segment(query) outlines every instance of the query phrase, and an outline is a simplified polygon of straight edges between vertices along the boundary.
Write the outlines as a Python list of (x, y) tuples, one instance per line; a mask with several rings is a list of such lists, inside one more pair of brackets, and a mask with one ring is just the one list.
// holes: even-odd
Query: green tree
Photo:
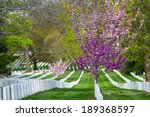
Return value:
[(72, 28), (72, 27), (71, 23), (72, 25), (71, 19), (72, 15), (71, 17), (72, 9), (72, 0), (66, 0), (68, 1), (63, 1), (59, 4), (61, 4), (62, 7), (63, 5), (63, 13), (62, 11), (59, 15), (58, 14), (59, 18), (63, 23), (62, 27), (63, 27), (64, 43), (65, 53), (63, 53), (63, 58), (68, 59), (77, 58), (81, 56), (82, 54), (82, 52), (79, 46), (74, 32)]
[[(0, 11), (2, 15), (0, 21), (2, 25), (0, 32), (1, 44), (2, 42), (4, 46), (3, 47), (7, 48), (7, 51), (5, 51), (5, 55), (3, 54), (1, 54), (6, 61), (8, 58), (9, 64), (7, 61), (6, 64), (3, 64), (1, 68), (7, 68), (8, 65), (14, 61), (9, 61), (11, 60), (13, 60), (9, 58), (12, 57), (14, 57), (14, 54), (19, 51), (23, 52), (26, 58), (27, 71), (29, 71), (29, 52), (27, 51), (29, 47), (29, 46), (33, 45), (31, 40), (28, 37), (28, 31), (30, 30), (31, 24), (30, 19), (26, 18), (25, 14), (26, 15), (27, 14), (25, 11), (25, 1), (15, 0), (10, 0), (8, 1), (4, 1), (0, 2), (1, 6)], [(1, 62), (3, 62), (2, 59)], [(2, 51), (1, 53), (3, 53)], [(7, 55), (7, 57), (5, 56)]]
[(134, 40), (130, 43), (125, 55), (126, 55), (127, 59), (127, 61), (125, 67), (125, 71), (129, 73), (131, 71), (136, 73), (137, 74), (143, 74), (141, 73), (145, 72), (145, 76), (147, 81), (150, 81), (150, 19), (149, 21), (150, 15), (150, 1), (148, 0), (134, 0), (131, 9), (133, 14), (139, 7), (140, 9), (139, 19), (136, 19), (138, 20), (134, 22), (134, 25), (133, 30), (135, 30), (140, 24), (139, 20), (140, 18), (144, 19), (144, 22), (142, 27), (138, 33), (138, 34)]

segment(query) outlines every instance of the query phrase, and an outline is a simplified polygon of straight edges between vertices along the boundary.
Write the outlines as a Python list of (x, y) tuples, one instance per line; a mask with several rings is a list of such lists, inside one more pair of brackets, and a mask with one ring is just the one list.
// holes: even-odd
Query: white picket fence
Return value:
[(109, 75), (105, 72), (104, 72), (107, 77), (111, 83), (117, 87), (127, 89), (131, 89), (142, 90), (150, 93), (150, 82), (133, 82), (131, 81), (127, 83), (120, 83), (113, 81)]

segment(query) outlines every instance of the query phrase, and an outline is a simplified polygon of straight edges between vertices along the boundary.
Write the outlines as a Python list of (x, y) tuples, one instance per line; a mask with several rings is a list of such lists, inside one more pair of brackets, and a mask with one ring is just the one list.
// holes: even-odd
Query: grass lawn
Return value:
[(111, 82), (107, 79), (105, 75), (103, 75), (99, 78), (99, 82), (101, 89), (101, 91), (104, 97), (104, 100), (150, 100), (150, 93), (149, 93), (142, 91), (134, 90), (124, 89), (118, 88), (111, 84)]
[(141, 77), (145, 79), (145, 75), (143, 73), (142, 75), (138, 75)]
[(125, 74), (122, 73), (122, 75), (129, 79), (130, 80), (134, 82), (140, 82), (142, 81), (138, 79), (131, 75)]
[(24, 76), (22, 76), (18, 78), (23, 78), (28, 77), (34, 74), (29, 74)]
[(46, 73), (42, 73), (33, 77), (31, 78), (37, 78), (45, 74)]
[(42, 78), (43, 79), (48, 79), (53, 77), (54, 76), (56, 75), (52, 73), (50, 74), (49, 75)]
[(80, 70), (81, 71), (77, 71), (71, 75), (71, 77), (64, 82), (70, 82), (78, 80), (79, 77), (82, 71)]
[(57, 88), (41, 92), (35, 94), (31, 96), (29, 96), (23, 99), (26, 100), (95, 100), (94, 93), (94, 86), (92, 77), (90, 73), (84, 73), (79, 84), (72, 88), (66, 89), (68, 88), (59, 89)]
[(66, 72), (56, 78), (56, 80), (59, 80), (64, 78), (70, 74), (72, 72), (70, 71), (66, 71)]
[(120, 83), (126, 83), (126, 81), (120, 77), (117, 73), (113, 72), (109, 72), (108, 74), (112, 79), (113, 80)]
[[(23, 99), (24, 100), (95, 100), (94, 93), (94, 86), (92, 76), (90, 73), (85, 72), (83, 75), (79, 84), (72, 88), (63, 88), (61, 89), (57, 88), (45, 91), (40, 92), (35, 94), (31, 96), (29, 96)], [(150, 100), (150, 93), (149, 93), (142, 91), (134, 90), (124, 89), (118, 88), (111, 84), (111, 82), (107, 79), (105, 75), (101, 75), (99, 79), (99, 83), (101, 88), (101, 91), (104, 97), (104, 100)], [(75, 72), (76, 76), (78, 73), (79, 72)], [(111, 74), (112, 76), (114, 75), (112, 74)], [(114, 77), (116, 75), (115, 73)]]

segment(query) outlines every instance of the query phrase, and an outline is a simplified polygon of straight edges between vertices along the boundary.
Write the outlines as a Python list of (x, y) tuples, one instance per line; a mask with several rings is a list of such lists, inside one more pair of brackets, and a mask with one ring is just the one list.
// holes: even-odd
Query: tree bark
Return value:
[(34, 66), (33, 70), (38, 70), (37, 64), (37, 60), (35, 58), (33, 61), (33, 68)]
[(98, 83), (98, 75), (94, 75), (94, 83), (95, 81), (97, 85)]
[(25, 60), (26, 64), (26, 70), (27, 72), (31, 72), (30, 60), (29, 53), (29, 47), (26, 47), (24, 53)]
[(145, 66), (145, 73), (146, 81), (150, 82), (150, 62), (148, 63), (146, 63)]

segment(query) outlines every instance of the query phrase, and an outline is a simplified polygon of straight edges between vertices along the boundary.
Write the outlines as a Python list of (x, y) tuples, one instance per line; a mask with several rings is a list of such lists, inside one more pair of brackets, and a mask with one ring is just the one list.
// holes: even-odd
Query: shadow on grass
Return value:
[(101, 91), (104, 97), (104, 100), (150, 100), (150, 93), (145, 92), (145, 91), (136, 90), (124, 89), (115, 87), (112, 83), (111, 85), (111, 82), (106, 78), (107, 77), (103, 75), (103, 76), (100, 77), (99, 83), (101, 87)]
[(92, 75), (88, 73), (84, 73), (82, 77), (80, 83), (72, 88), (63, 88), (61, 89), (57, 88), (45, 91), (40, 92), (28, 97), (24, 98), (26, 100), (95, 100), (94, 91), (94, 87), (93, 80), (91, 76)]

